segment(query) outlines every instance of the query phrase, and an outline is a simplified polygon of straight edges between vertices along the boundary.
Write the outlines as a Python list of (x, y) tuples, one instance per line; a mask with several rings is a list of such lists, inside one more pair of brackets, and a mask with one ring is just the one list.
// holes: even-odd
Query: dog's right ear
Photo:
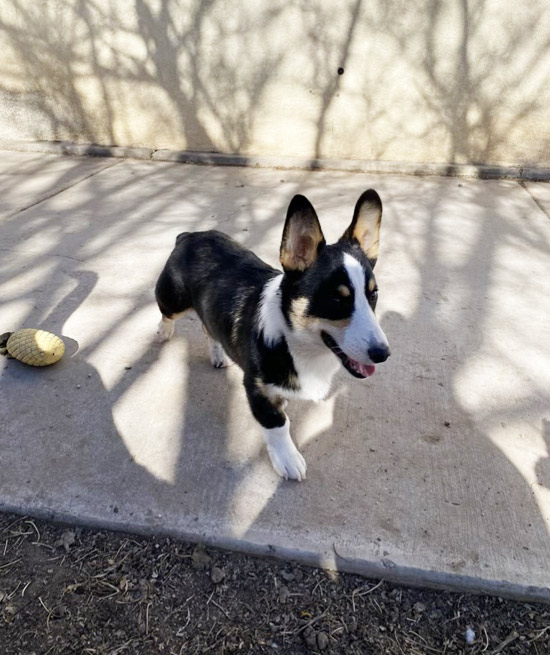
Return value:
[(290, 204), (287, 213), (280, 250), (280, 261), (285, 272), (296, 271), (302, 272), (311, 266), (326, 243), (321, 228), (316, 212), (310, 202), (303, 195), (295, 195)]
[(365, 253), (370, 262), (371, 266), (374, 268), (378, 257), (381, 221), (382, 213), (382, 202), (377, 192), (373, 189), (369, 189), (361, 195), (356, 204), (352, 221), (350, 225), (345, 232), (341, 240), (348, 241), (357, 242)]

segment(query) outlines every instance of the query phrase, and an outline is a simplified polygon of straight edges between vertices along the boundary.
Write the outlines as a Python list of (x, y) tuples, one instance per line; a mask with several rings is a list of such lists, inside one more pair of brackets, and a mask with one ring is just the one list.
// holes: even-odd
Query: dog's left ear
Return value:
[(283, 235), (280, 250), (280, 261), (285, 272), (293, 271), (298, 272), (304, 271), (311, 266), (326, 243), (315, 210), (309, 201), (303, 195), (295, 195), (289, 206), (283, 231)]
[(361, 195), (356, 204), (351, 224), (344, 233), (341, 240), (357, 241), (369, 260), (373, 268), (378, 258), (380, 230), (382, 213), (382, 202), (377, 192), (373, 189), (369, 189)]

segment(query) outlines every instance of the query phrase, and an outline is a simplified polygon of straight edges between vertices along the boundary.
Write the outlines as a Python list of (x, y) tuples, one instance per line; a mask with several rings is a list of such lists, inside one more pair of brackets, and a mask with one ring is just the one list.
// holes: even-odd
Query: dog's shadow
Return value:
[[(514, 465), (498, 450), (456, 398), (453, 391), (454, 367), (442, 359), (432, 360), (420, 356), (422, 345), (416, 353), (401, 353), (396, 348), (387, 364), (379, 366), (374, 377), (358, 384), (343, 373), (338, 376), (334, 395), (319, 405), (291, 403), (287, 409), (291, 419), (291, 431), (308, 464), (308, 479), (302, 483), (280, 481), (275, 491), (266, 495), (265, 503), (245, 537), (253, 541), (272, 532), (280, 543), (303, 544), (304, 551), (323, 552), (331, 566), (346, 568), (344, 557), (371, 557), (383, 562), (423, 548), (440, 569), (459, 574), (465, 568), (490, 576), (493, 559), (486, 547), (498, 536), (504, 544), (513, 507), (514, 532), (529, 535), (529, 543), (547, 547), (548, 533), (530, 489)], [(381, 322), (391, 344), (403, 343), (408, 329), (406, 318), (389, 312)], [(456, 542), (454, 525), (468, 525), (473, 538)], [(549, 482), (548, 458), (543, 459), (536, 468), (541, 482)], [(550, 421), (544, 421), (545, 441), (550, 444)]]

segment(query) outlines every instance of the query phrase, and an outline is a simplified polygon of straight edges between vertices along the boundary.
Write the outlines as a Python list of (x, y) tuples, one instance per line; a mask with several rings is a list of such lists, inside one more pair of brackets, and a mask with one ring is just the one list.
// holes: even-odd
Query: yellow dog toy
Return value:
[(0, 351), (3, 355), (7, 353), (12, 357), (28, 365), (40, 367), (51, 365), (61, 359), (65, 351), (65, 345), (61, 338), (49, 332), (43, 330), (30, 328), (25, 328), (12, 333), (6, 333), (0, 336)]

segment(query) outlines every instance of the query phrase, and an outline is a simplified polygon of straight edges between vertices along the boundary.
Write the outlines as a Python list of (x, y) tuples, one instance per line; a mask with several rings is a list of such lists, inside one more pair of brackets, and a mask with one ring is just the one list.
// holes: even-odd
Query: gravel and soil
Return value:
[(546, 655), (550, 654), (550, 606), (481, 596), (411, 589), (347, 574), (335, 574), (287, 562), (219, 551), (162, 537), (147, 538), (111, 532), (76, 528), (9, 514), (0, 514), (0, 654), (5, 655), (52, 655), (74, 653), (85, 655), (179, 655), (241, 653), (282, 653), (292, 655), (311, 653), (376, 655), (513, 654)]

